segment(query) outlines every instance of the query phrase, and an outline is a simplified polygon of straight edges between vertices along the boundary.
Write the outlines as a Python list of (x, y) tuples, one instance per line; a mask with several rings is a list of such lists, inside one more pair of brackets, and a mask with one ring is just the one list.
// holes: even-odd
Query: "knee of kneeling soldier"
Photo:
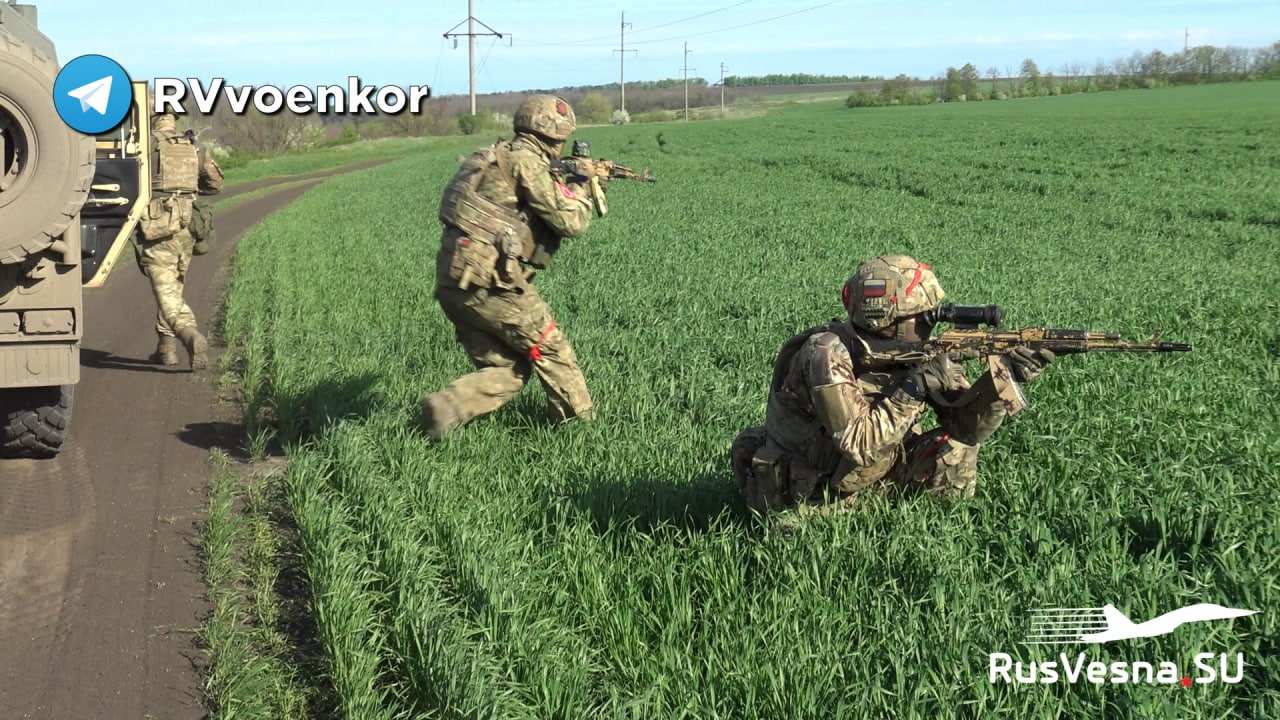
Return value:
[(980, 446), (962, 443), (950, 437), (943, 442), (937, 454), (933, 473), (928, 482), (928, 492), (949, 497), (972, 498), (976, 492), (978, 453)]

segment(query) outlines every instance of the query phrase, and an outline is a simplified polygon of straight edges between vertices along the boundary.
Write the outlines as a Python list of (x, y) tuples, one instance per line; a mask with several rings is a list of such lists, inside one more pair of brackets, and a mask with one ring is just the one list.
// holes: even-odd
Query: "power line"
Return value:
[[(494, 36), (495, 40), (505, 36), (477, 19), (474, 12), (475, 0), (468, 0), (468, 14), (467, 18), (442, 35), (447, 39), (454, 38), (456, 48), (456, 37), (467, 37), (468, 41), (469, 69), (469, 87), (470, 115), (476, 115), (476, 83), (475, 42), (476, 36)], [(476, 33), (475, 26), (477, 22), (489, 32)], [(467, 24), (467, 33), (456, 32), (463, 24)]]
[(495, 36), (491, 41), (490, 45), (487, 49), (477, 69), (477, 73), (483, 71), (490, 55), (499, 38)]
[(689, 115), (688, 86), (688, 71), (697, 69), (688, 67), (688, 56), (690, 52), (688, 48), (688, 43), (684, 42), (684, 65), (682, 69), (684, 73), (684, 121), (688, 123)]
[(725, 109), (725, 77), (727, 69), (725, 64), (723, 61), (720, 65), (720, 96), (721, 114), (724, 115)]
[(685, 38), (697, 37), (740, 29), (784, 19), (834, 5), (839, 4), (845, 0), (834, 0), (780, 15), (728, 27), (681, 36), (637, 41), (631, 43), (635, 45), (668, 42)]
[(438, 55), (437, 62), (431, 85), (432, 88), (436, 87), (438, 79), (441, 64), (447, 40), (446, 38), (442, 38)]
[[(632, 29), (633, 34), (647, 32), (668, 27), (722, 12), (754, 2), (756, 0), (744, 0), (732, 4), (655, 26), (643, 27), (638, 30)], [(524, 44), (525, 47), (574, 47), (594, 44), (600, 41), (612, 39), (612, 35), (575, 39), (562, 42), (545, 42)]]
[(704, 12), (674, 21), (655, 26), (644, 28), (635, 32), (646, 32), (671, 26), (677, 24), (704, 17), (738, 7), (749, 4), (755, 0), (745, 0), (730, 5)]
[(620, 94), (620, 110), (624, 113), (626, 112), (625, 99), (625, 58), (627, 53), (637, 53), (637, 50), (627, 50), (625, 43), (625, 33), (627, 28), (632, 26), (630, 23), (625, 22), (625, 12), (621, 12), (621, 16), (620, 25), (619, 48), (613, 51), (619, 55), (620, 65), (620, 78), (619, 82)]

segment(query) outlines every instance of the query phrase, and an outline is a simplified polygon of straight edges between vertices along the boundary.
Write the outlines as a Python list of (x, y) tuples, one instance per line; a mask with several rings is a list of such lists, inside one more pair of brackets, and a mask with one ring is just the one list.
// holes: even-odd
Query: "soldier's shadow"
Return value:
[(566, 502), (589, 521), (594, 530), (601, 535), (623, 532), (659, 533), (672, 530), (683, 533), (703, 533), (713, 528), (730, 526), (755, 527), (755, 519), (742, 501), (734, 480), (726, 466), (725, 471), (700, 473), (691, 477), (667, 476), (639, 471), (623, 476), (586, 478), (568, 485), (582, 489), (556, 497), (556, 502)]
[(158, 364), (148, 359), (127, 358), (105, 351), (82, 347), (80, 353), (82, 366), (95, 369), (120, 370), (136, 372), (165, 373), (189, 372), (188, 366), (182, 361), (177, 367), (166, 367)]
[(365, 372), (340, 379), (326, 378), (301, 384), (284, 391), (278, 391), (275, 396), (275, 421), (291, 440), (304, 440), (324, 434), (336, 423), (343, 420), (367, 418), (385, 399), (377, 389), (381, 376), (370, 372)]
[[(380, 377), (372, 372), (341, 379), (322, 379), (302, 384), (276, 395), (274, 404), (262, 413), (261, 425), (270, 430), (268, 442), (264, 449), (268, 457), (284, 456), (286, 443), (304, 441), (324, 434), (341, 420), (368, 418), (383, 400), (376, 387)], [(177, 436), (187, 444), (204, 449), (220, 447), (239, 460), (250, 460), (249, 437), (243, 422), (238, 420), (188, 424)]]

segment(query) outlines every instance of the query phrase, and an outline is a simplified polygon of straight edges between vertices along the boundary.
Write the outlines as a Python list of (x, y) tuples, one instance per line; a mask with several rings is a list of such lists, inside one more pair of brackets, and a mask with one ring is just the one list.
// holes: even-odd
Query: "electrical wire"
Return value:
[(643, 28), (639, 30), (633, 30), (632, 33), (646, 32), (671, 26), (677, 24), (704, 17), (748, 4), (755, 0), (745, 0), (731, 5), (708, 11), (667, 23), (659, 25)]
[(430, 87), (434, 88), (437, 84), (438, 77), (447, 39), (442, 37), (439, 51), (438, 53), (436, 67)]
[(478, 67), (481, 70), (483, 70), (491, 52), (496, 44), (496, 43), (499, 38), (495, 36), (492, 40), (490, 45), (487, 49), (483, 57), (481, 62)]
[(629, 43), (629, 45), (637, 45), (676, 41), (681, 40), (740, 29), (762, 24), (772, 22), (835, 5), (840, 4), (844, 0), (832, 0), (832, 1), (808, 7), (780, 15), (728, 27), (679, 36), (658, 39), (642, 40)]
[[(754, 2), (756, 0), (743, 0), (732, 4), (654, 26), (630, 30), (631, 35), (647, 32), (672, 26), (722, 12)], [(528, 47), (574, 47), (593, 44), (603, 40), (611, 40), (619, 36), (612, 34), (597, 37), (557, 42), (530, 43), (524, 46)]]

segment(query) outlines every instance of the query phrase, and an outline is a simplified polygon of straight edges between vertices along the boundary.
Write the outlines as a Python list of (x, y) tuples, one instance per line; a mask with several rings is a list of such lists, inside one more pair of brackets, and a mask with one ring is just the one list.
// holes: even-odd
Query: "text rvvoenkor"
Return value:
[(199, 79), (158, 78), (154, 80), (153, 113), (172, 112), (180, 115), (187, 113), (187, 103), (191, 102), (199, 113), (208, 115), (213, 113), (224, 98), (234, 115), (244, 114), (251, 106), (264, 115), (273, 115), (285, 110), (298, 115), (307, 115), (315, 113), (396, 115), (406, 112), (416, 114), (421, 112), (423, 103), (431, 97), (430, 86), (364, 85), (357, 76), (348, 76), (345, 85), (292, 86), (284, 89), (272, 85), (250, 86), (231, 86), (221, 77), (212, 78), (207, 88)]

